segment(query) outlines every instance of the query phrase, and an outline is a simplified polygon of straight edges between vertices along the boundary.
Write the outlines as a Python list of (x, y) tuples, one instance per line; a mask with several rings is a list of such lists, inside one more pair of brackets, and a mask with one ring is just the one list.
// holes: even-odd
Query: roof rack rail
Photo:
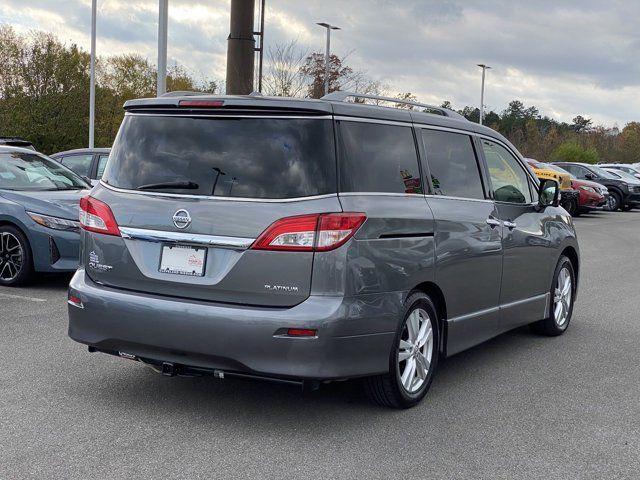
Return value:
[(207, 92), (185, 91), (170, 91), (172, 92), (167, 92), (159, 96), (158, 98), (174, 97), (183, 96), (195, 96), (210, 95), (212, 94)]
[(445, 108), (408, 100), (400, 99), (389, 97), (373, 95), (344, 91), (335, 91), (322, 97), (320, 100), (345, 102), (349, 97), (375, 100), (389, 102), (397, 104), (404, 104), (422, 108), (428, 111), (426, 113), (433, 113), (437, 115), (445, 116), (457, 119), (467, 120), (464, 116), (452, 110)]

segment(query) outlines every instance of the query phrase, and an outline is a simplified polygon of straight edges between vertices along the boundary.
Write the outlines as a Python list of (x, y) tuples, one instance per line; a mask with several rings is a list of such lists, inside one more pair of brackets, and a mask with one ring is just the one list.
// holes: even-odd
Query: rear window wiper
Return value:
[(173, 182), (169, 182), (149, 184), (143, 185), (136, 188), (139, 190), (165, 189), (199, 189), (199, 184), (189, 181), (175, 181)]

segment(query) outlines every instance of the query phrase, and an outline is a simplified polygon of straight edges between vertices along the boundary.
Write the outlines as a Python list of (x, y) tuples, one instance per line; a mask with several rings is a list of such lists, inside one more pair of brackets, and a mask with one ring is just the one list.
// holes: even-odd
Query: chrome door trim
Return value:
[(410, 193), (404, 193), (382, 192), (341, 192), (337, 195), (342, 196), (381, 196), (404, 197), (424, 197), (424, 194)]
[(474, 312), (473, 312), (456, 317), (450, 318), (446, 321), (451, 322), (457, 322), (485, 315), (492, 313), (498, 312), (500, 309), (499, 305), (495, 307), (492, 307)]
[(140, 240), (158, 243), (177, 243), (181, 244), (212, 247), (227, 248), (241, 250), (247, 249), (256, 240), (253, 238), (235, 237), (208, 235), (154, 230), (126, 227), (119, 228), (121, 234), (124, 239), (133, 240)]
[(269, 203), (288, 203), (302, 201), (313, 200), (337, 197), (337, 193), (332, 193), (312, 196), (281, 199), (249, 198), (245, 197), (230, 197), (203, 195), (181, 194), (162, 192), (144, 191), (131, 189), (127, 189), (111, 186), (100, 179), (100, 185), (110, 190), (120, 193), (124, 193), (137, 195), (141, 195), (182, 199), (189, 198), (189, 199), (212, 200), (246, 202)]
[(548, 302), (550, 294), (549, 292), (546, 293), (510, 302), (505, 304), (501, 304), (500, 307), (501, 310), (513, 307), (532, 302), (538, 301), (544, 298), (545, 302), (545, 307)]
[(545, 300), (545, 310), (544, 315), (548, 310), (549, 306), (550, 292), (542, 294), (500, 305), (496, 307), (492, 307), (462, 315), (460, 316), (447, 319), (448, 322), (458, 322), (462, 320), (466, 320), (496, 312), (500, 310), (504, 310), (509, 308), (543, 299)]
[(488, 203), (492, 203), (495, 201), (491, 199), (482, 199), (462, 197), (451, 196), (434, 194), (426, 194), (425, 196), (426, 198), (445, 199), (462, 201), (473, 202)]

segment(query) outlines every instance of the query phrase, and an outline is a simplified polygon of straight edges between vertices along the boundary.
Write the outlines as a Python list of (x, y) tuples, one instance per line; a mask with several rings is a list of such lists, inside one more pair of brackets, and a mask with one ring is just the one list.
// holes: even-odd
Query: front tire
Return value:
[(532, 328), (538, 333), (549, 336), (558, 336), (563, 334), (567, 330), (572, 316), (576, 289), (576, 280), (574, 267), (569, 258), (563, 255), (559, 260), (554, 275), (551, 292), (552, 303), (548, 318), (532, 324)]
[(621, 195), (616, 192), (611, 192), (607, 200), (606, 209), (609, 211), (616, 211), (621, 208), (622, 203), (622, 199)]
[(12, 287), (24, 285), (28, 283), (33, 277), (33, 263), (29, 243), (25, 235), (18, 229), (10, 225), (0, 226), (0, 285)]
[(571, 199), (567, 204), (566, 209), (569, 214), (573, 217), (578, 215), (578, 200), (576, 199)]
[(421, 292), (414, 292), (405, 301), (402, 319), (399, 325), (389, 357), (389, 371), (385, 374), (365, 379), (365, 388), (368, 396), (373, 402), (383, 406), (401, 409), (413, 407), (423, 399), (429, 388), (437, 367), (439, 352), (438, 347), (439, 343), (438, 318), (434, 304), (428, 296)]

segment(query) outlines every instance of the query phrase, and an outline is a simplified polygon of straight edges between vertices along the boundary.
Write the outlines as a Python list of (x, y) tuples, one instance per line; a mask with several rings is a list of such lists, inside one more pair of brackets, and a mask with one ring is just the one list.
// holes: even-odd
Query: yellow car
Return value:
[(527, 158), (526, 160), (529, 165), (538, 179), (543, 180), (549, 179), (554, 180), (560, 185), (561, 193), (561, 205), (572, 215), (576, 214), (578, 207), (578, 202), (579, 192), (572, 189), (571, 178), (569, 174), (559, 172), (548, 167), (543, 163), (539, 162), (535, 159)]

